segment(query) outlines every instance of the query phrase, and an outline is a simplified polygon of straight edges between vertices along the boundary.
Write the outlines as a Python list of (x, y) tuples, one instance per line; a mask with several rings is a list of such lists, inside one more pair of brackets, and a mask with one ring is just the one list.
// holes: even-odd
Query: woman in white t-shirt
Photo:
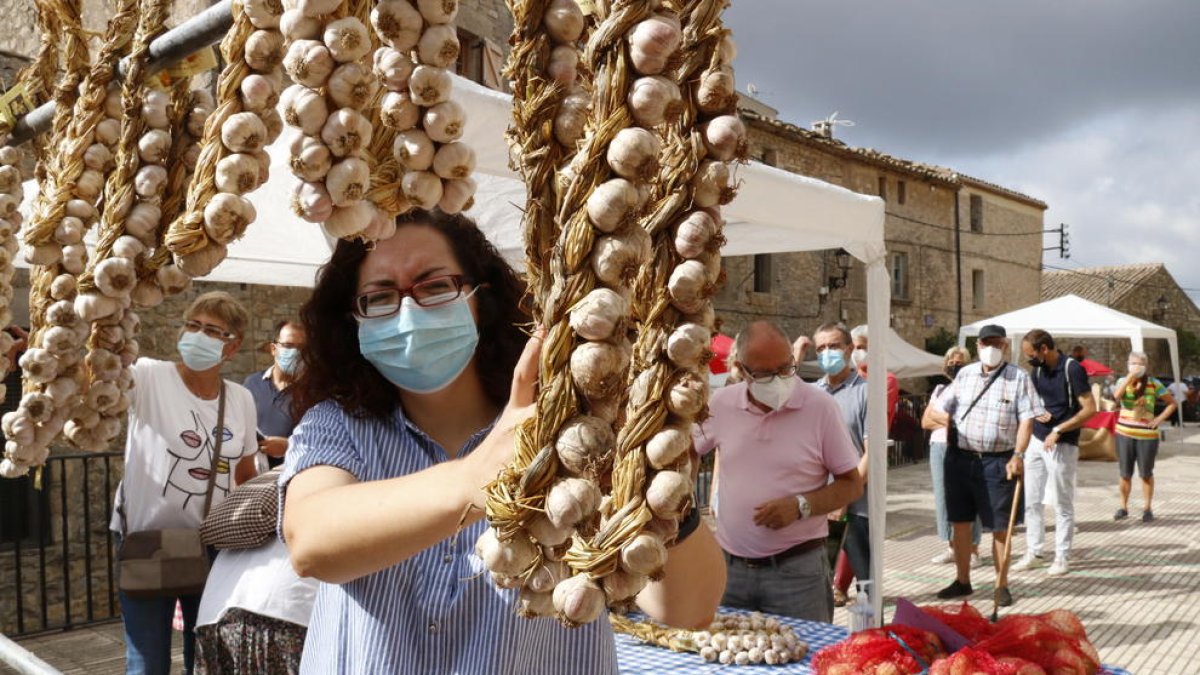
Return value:
[[(199, 528), (203, 518), (204, 504), (219, 434), (220, 444), (211, 503), (215, 507), (235, 485), (254, 475), (256, 411), (251, 393), (239, 384), (225, 381), (225, 413), (223, 429), (217, 430), (222, 364), (238, 352), (250, 317), (244, 307), (226, 292), (209, 292), (198, 297), (186, 311), (178, 343), (181, 362), (140, 359), (131, 367), (134, 383), (129, 413), (124, 477), (119, 488), (110, 528), (118, 535), (118, 546), (126, 532), (175, 528)], [(184, 619), (184, 656), (186, 673), (194, 672), (194, 628), (201, 595), (142, 599), (119, 593), (126, 643), (126, 673), (168, 673), (170, 663), (171, 625), (177, 600), (182, 607)]]

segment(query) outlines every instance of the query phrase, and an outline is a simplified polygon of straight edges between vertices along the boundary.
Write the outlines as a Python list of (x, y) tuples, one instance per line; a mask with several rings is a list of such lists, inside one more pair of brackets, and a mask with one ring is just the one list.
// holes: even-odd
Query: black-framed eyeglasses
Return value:
[(184, 329), (188, 332), (201, 332), (208, 337), (226, 342), (230, 341), (237, 337), (236, 334), (218, 326), (193, 320), (187, 320), (184, 324)]
[(765, 384), (770, 382), (777, 377), (790, 377), (795, 375), (797, 371), (797, 366), (793, 361), (773, 371), (756, 371), (758, 372), (746, 371), (747, 378), (758, 384)]
[(462, 296), (464, 287), (472, 282), (462, 275), (443, 275), (424, 280), (404, 289), (396, 288), (389, 288), (370, 291), (354, 297), (352, 311), (358, 318), (385, 318), (396, 314), (400, 311), (403, 298), (410, 296), (417, 305), (427, 308), (434, 307), (450, 303)]

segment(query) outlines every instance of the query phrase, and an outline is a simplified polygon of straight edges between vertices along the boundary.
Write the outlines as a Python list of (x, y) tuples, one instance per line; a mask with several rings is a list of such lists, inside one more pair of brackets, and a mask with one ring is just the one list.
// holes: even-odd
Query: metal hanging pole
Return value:
[[(221, 0), (214, 5), (152, 41), (149, 48), (148, 74), (159, 72), (197, 51), (220, 41), (232, 25), (231, 0)], [(8, 145), (16, 146), (28, 141), (48, 130), (52, 126), (56, 103), (49, 101), (15, 122)], [(127, 60), (123, 59), (118, 66), (117, 81), (123, 78), (129, 66)]]

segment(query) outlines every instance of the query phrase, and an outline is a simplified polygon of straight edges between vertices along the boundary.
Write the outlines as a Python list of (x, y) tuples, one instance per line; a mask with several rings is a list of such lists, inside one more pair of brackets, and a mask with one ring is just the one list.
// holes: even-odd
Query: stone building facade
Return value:
[[(892, 326), (904, 339), (922, 348), (942, 331), (953, 334), (961, 324), (1038, 302), (1044, 202), (941, 167), (896, 158), (873, 150), (851, 147), (827, 135), (776, 120), (760, 106), (742, 105), (742, 114), (749, 130), (750, 154), (753, 159), (861, 193), (878, 196), (885, 201), (885, 235), (892, 286)], [(855, 260), (845, 272), (839, 267), (835, 250), (726, 258), (727, 284), (717, 298), (718, 314), (724, 319), (723, 332), (736, 333), (749, 319), (775, 318), (792, 334), (811, 333), (820, 323), (840, 320), (851, 326), (866, 321), (865, 271)]]
[[(1119, 311), (1175, 330), (1181, 353), (1181, 376), (1200, 375), (1200, 310), (1162, 263), (1139, 264), (1046, 271), (1043, 277), (1042, 299), (1047, 300), (1072, 294)], [(1085, 340), (1070, 340), (1069, 344), (1059, 345), (1065, 351), (1075, 344), (1081, 344), (1088, 349), (1088, 357), (1110, 367), (1119, 375), (1124, 374), (1127, 357), (1131, 348), (1130, 341), (1122, 339), (1089, 339)], [(1152, 375), (1171, 376), (1168, 346), (1164, 340), (1148, 340), (1145, 345)]]

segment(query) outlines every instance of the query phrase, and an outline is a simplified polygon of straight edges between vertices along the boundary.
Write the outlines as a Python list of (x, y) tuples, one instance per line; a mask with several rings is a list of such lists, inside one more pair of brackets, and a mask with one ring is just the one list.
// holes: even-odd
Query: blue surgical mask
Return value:
[(287, 375), (292, 376), (298, 372), (300, 364), (300, 350), (296, 348), (290, 348), (275, 346), (275, 360), (278, 367)]
[(827, 374), (834, 375), (843, 371), (846, 367), (846, 362), (844, 352), (837, 349), (826, 349), (818, 354), (818, 363), (823, 371)]
[(430, 393), (445, 388), (465, 370), (473, 355), (478, 342), (478, 332), (467, 301), (467, 295), (449, 303), (431, 308), (420, 307), (411, 297), (403, 298), (400, 311), (392, 316), (375, 319), (359, 319), (358, 335), (360, 352), (386, 379), (404, 390), (416, 393)]
[(188, 368), (194, 371), (206, 371), (221, 363), (225, 343), (215, 338), (210, 337), (199, 331), (193, 332), (184, 331), (178, 342), (177, 347), (183, 362)]

